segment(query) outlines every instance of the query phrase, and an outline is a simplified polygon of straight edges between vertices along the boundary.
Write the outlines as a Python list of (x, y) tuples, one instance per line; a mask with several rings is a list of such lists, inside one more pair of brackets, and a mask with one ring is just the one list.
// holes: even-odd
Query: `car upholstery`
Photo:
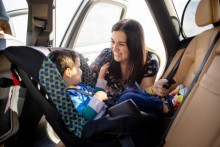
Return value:
[[(164, 147), (192, 147), (190, 146), (199, 147), (215, 147), (220, 146), (220, 132), (219, 134), (220, 126), (220, 117), (218, 116), (220, 111), (220, 78), (219, 74), (220, 70), (219, 66), (220, 62), (220, 41), (218, 40), (213, 49), (197, 81), (193, 87), (187, 98), (183, 104), (167, 134), (165, 140)], [(205, 26), (210, 24), (214, 24), (214, 28), (207, 30), (196, 36), (195, 36), (186, 49), (185, 53), (183, 57), (174, 79), (177, 83), (172, 86), (171, 89), (182, 82), (187, 88), (191, 84), (193, 79), (201, 64), (208, 49), (216, 35), (220, 30), (219, 24), (220, 16), (220, 7), (219, 0), (201, 0), (197, 8), (195, 19), (198, 26)]]

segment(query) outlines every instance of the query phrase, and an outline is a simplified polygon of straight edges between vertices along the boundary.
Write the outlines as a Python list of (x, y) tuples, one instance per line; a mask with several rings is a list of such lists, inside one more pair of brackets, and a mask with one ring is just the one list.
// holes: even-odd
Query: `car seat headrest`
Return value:
[(196, 12), (195, 19), (197, 26), (201, 27), (204, 26), (211, 24), (215, 24), (215, 23), (219, 22), (220, 18), (220, 9), (219, 0), (201, 0), (197, 8)]

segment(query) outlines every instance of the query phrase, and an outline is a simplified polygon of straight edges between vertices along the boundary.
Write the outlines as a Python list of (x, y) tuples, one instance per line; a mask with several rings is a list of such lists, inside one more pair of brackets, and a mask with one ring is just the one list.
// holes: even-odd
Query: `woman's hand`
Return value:
[(98, 78), (100, 79), (104, 79), (104, 78), (106, 74), (107, 72), (108, 74), (109, 63), (107, 63), (103, 65), (100, 69), (99, 75)]
[(163, 85), (167, 83), (169, 81), (166, 79), (160, 79), (156, 82), (155, 83), (152, 88), (153, 89), (153, 93), (157, 95), (163, 97), (165, 96), (169, 93), (168, 89), (164, 88), (163, 89)]

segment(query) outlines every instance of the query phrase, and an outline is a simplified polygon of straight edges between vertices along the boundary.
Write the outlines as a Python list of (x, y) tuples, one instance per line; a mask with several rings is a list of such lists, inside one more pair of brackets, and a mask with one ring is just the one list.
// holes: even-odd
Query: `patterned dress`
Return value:
[[(126, 83), (126, 81), (123, 85), (122, 82), (121, 78), (119, 78), (115, 76), (110, 73), (109, 73), (105, 76), (105, 80), (109, 83), (107, 83), (106, 92), (108, 96), (109, 100), (106, 102), (108, 106), (114, 105), (115, 104), (117, 99), (120, 95), (125, 89), (129, 88)], [(92, 72), (92, 75), (95, 83), (96, 79), (97, 80), (100, 68), (101, 68), (101, 66), (108, 62), (110, 62), (112, 59), (112, 53), (110, 48), (105, 48), (91, 65), (90, 68)], [(159, 69), (159, 61), (157, 55), (149, 51), (148, 50), (146, 62), (144, 66), (144, 71), (142, 77), (142, 78), (147, 77), (155, 76), (157, 73)]]

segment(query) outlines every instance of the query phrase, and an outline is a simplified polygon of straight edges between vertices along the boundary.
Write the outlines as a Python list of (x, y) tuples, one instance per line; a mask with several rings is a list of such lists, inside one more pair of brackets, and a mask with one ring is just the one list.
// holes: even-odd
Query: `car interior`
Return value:
[[(77, 113), (75, 109), (71, 110), (72, 114), (67, 114), (68, 110), (65, 109), (65, 105), (69, 105), (67, 93), (61, 93), (52, 86), (47, 86), (48, 83), (56, 86), (62, 89), (63, 87), (62, 82), (57, 86), (56, 77), (47, 78), (47, 74), (52, 73), (56, 76), (56, 71), (52, 64), (48, 60), (47, 56), (52, 50), (70, 49), (62, 47), (50, 47), (51, 41), (45, 43), (44, 35), (52, 32), (52, 25), (45, 30), (45, 19), (34, 19), (34, 23), (38, 30), (34, 27), (30, 26), (28, 32), (30, 37), (26, 44), (16, 40), (10, 27), (10, 20), (5, 11), (4, 5), (0, 2), (0, 62), (5, 66), (0, 66), (0, 136), (0, 146), (43, 146), (56, 146), (57, 142), (48, 141), (45, 129), (45, 122), (48, 122), (57, 136), (65, 146), (117, 146), (122, 147), (126, 146), (133, 147), (133, 146), (172, 147), (181, 146), (216, 147), (220, 146), (220, 118), (217, 117), (220, 110), (220, 94), (219, 90), (220, 86), (220, 78), (218, 74), (220, 61), (220, 43), (219, 39), (220, 23), (220, 0), (201, 0), (196, 10), (195, 21), (197, 26), (201, 27), (213, 24), (213, 28), (207, 30), (191, 38), (179, 41), (170, 20), (165, 20), (161, 23), (157, 24), (160, 29), (162, 38), (163, 38), (169, 53), (166, 69), (162, 77), (176, 82), (168, 86), (170, 92), (181, 83), (187, 87), (188, 91), (183, 101), (178, 109), (173, 116), (162, 119), (150, 114), (147, 114), (140, 112), (130, 100), (122, 105), (114, 107), (109, 114), (116, 113), (116, 115), (107, 115), (101, 119), (88, 123), (84, 129), (78, 128), (84, 121)], [(159, 18), (163, 17), (166, 18), (167, 13), (160, 2), (156, 2), (153, 0), (146, 0), (155, 16), (155, 20), (159, 22)], [(84, 56), (80, 55), (85, 73), (83, 81), (88, 84), (91, 84), (90, 74)], [(13, 104), (17, 99), (24, 106), (21, 111)], [(73, 122), (68, 122), (72, 119), (66, 119), (66, 116), (73, 116)], [(82, 130), (82, 134), (77, 134), (77, 129)], [(155, 13), (159, 10), (165, 13)], [(44, 76), (40, 78), (42, 71)], [(170, 78), (170, 75), (173, 71), (174, 73)], [(39, 29), (39, 25), (44, 30)], [(166, 29), (170, 29), (168, 34)], [(64, 105), (59, 104), (64, 101)], [(132, 109), (125, 109), (128, 107)]]

